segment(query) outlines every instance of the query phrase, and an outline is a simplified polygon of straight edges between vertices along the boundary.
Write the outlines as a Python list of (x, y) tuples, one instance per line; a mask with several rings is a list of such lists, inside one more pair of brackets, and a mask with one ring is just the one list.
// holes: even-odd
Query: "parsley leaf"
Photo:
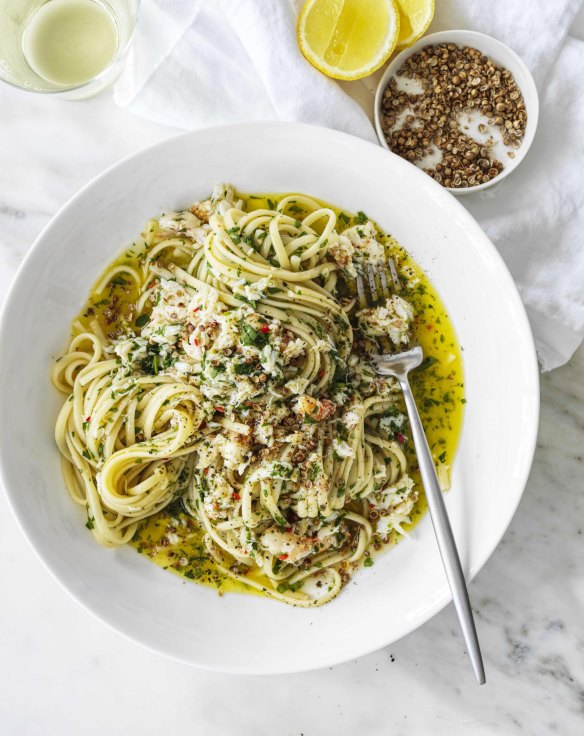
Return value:
[(314, 482), (319, 475), (321, 470), (320, 464), (314, 463), (311, 469), (309, 478), (311, 482)]
[(252, 364), (242, 363), (238, 363), (234, 365), (234, 373), (237, 375), (250, 375), (253, 371), (254, 368)]
[(268, 341), (266, 335), (256, 330), (250, 325), (244, 321), (240, 321), (240, 341), (242, 345), (262, 347), (266, 345)]
[(418, 371), (422, 371), (427, 369), (439, 361), (438, 360), (437, 358), (433, 356), (426, 356), (420, 365)]
[(240, 301), (244, 302), (250, 306), (255, 309), (257, 306), (257, 301), (251, 300), (242, 295), (237, 293), (233, 293), (233, 296)]
[(239, 227), (234, 227), (227, 230), (227, 232), (231, 239), (234, 244), (239, 244), (241, 241), (241, 231)]
[(95, 523), (94, 517), (91, 517), (89, 511), (89, 504), (86, 504), (87, 517), (87, 521), (85, 525), (87, 529), (92, 530), (94, 529)]
[(220, 364), (216, 365), (211, 365), (209, 368), (208, 373), (211, 378), (215, 378), (219, 373), (225, 372), (226, 368), (224, 364)]

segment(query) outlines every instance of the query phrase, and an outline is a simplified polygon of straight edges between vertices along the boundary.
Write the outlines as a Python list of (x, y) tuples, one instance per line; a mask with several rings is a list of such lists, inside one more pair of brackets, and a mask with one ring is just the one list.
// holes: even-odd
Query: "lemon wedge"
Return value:
[(428, 28), (433, 18), (435, 6), (434, 0), (396, 0), (400, 16), (400, 28), (397, 48), (402, 49), (410, 46), (422, 36)]
[(372, 73), (386, 61), (396, 46), (399, 34), (399, 13), (394, 0), (307, 0), (302, 8), (298, 21), (297, 30), (298, 44), (303, 54), (311, 64), (325, 74), (336, 79), (349, 80), (359, 79)]

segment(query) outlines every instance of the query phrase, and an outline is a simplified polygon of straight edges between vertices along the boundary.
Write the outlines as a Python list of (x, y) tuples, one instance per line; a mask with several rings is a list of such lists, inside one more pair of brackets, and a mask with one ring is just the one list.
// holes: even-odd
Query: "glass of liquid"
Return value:
[(71, 99), (80, 99), (92, 96), (113, 83), (119, 74), (129, 51), (136, 23), (140, 0), (0, 0), (0, 79), (25, 90), (55, 95)]

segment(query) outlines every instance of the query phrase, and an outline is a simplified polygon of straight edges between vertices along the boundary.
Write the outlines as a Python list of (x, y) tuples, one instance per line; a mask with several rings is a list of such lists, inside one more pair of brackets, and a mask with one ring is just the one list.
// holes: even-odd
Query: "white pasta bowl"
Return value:
[(348, 660), (387, 645), (421, 625), (448, 603), (450, 595), (429, 518), (423, 519), (410, 537), (378, 558), (374, 567), (361, 569), (337, 598), (320, 609), (299, 609), (257, 596), (224, 594), (185, 581), (161, 569), (128, 547), (110, 550), (99, 547), (85, 528), (83, 513), (70, 499), (64, 486), (52, 429), (62, 399), (48, 382), (51, 362), (66, 346), (71, 321), (103, 268), (138, 234), (149, 216), (204, 198), (216, 182), (229, 181), (245, 192), (305, 192), (350, 210), (364, 210), (413, 254), (436, 286), (450, 314), (463, 348), (467, 405), (463, 434), (446, 502), (467, 576), (472, 579), (490, 556), (508, 526), (522, 494), (533, 457), (538, 421), (538, 375), (533, 343), (525, 312), (512, 280), (495, 248), (465, 209), (433, 180), (406, 162), (374, 145), (335, 131), (289, 123), (260, 123), (187, 133), (143, 151), (111, 168), (84, 188), (60, 211), (39, 237), (21, 267), (5, 305), (0, 328), (2, 370), (0, 386), (0, 462), (3, 485), (20, 526), (47, 568), (82, 605), (120, 632), (161, 653), (205, 668), (240, 673), (271, 673), (309, 670)]

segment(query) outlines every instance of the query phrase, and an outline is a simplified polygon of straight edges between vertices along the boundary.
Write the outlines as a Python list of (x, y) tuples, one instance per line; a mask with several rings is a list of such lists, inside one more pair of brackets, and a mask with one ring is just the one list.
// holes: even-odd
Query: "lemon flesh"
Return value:
[(298, 41), (301, 50), (310, 63), (329, 76), (341, 79), (357, 79), (369, 74), (384, 63), (395, 47), (399, 32), (399, 16), (394, 0), (308, 0), (303, 7), (298, 22)]
[(400, 17), (400, 25), (399, 36), (397, 44), (398, 49), (406, 48), (411, 45), (421, 37), (427, 30), (434, 16), (434, 0), (396, 0), (397, 5)]

